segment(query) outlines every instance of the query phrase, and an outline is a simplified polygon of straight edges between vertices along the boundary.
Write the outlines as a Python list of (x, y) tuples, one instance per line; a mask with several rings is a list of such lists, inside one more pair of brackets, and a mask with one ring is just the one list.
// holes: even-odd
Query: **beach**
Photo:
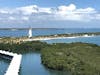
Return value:
[(59, 39), (68, 39), (66, 38), (71, 39), (76, 38), (89, 37), (94, 37), (96, 35), (84, 35), (82, 36), (74, 36), (68, 37), (70, 36), (66, 37), (62, 36), (58, 37), (60, 36), (54, 37), (39, 37), (27, 38), (22, 41), (37, 41), (46, 40)]

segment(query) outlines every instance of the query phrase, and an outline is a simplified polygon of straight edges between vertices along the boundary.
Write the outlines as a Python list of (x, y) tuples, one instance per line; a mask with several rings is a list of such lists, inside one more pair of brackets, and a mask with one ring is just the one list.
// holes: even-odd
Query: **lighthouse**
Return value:
[(29, 30), (28, 37), (31, 38), (32, 38), (32, 28), (29, 28)]

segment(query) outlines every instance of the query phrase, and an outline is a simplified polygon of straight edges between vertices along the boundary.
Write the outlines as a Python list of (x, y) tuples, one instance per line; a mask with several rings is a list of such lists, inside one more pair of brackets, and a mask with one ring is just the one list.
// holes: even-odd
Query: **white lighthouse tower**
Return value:
[(31, 38), (32, 38), (32, 28), (29, 28), (29, 30), (28, 37)]

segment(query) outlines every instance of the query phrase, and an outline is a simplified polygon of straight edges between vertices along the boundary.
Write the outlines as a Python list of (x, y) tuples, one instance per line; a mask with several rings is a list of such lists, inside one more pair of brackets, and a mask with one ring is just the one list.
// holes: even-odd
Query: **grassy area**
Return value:
[(60, 43), (58, 44), (54, 44), (43, 49), (42, 52), (42, 56), (41, 54), (42, 60), (42, 62), (46, 67), (57, 70), (66, 70), (72, 72), (73, 75), (100, 75), (100, 46), (95, 45), (95, 44), (79, 43), (63, 44), (65, 43), (61, 44)]

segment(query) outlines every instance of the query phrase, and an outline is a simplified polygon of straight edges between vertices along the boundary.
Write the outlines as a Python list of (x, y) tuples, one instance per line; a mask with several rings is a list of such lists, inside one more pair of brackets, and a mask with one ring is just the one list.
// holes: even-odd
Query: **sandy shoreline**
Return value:
[(75, 38), (88, 37), (94, 37), (96, 35), (87, 36), (89, 35), (85, 35), (81, 36), (78, 36), (66, 37), (61, 36), (63, 37), (40, 37), (28, 39), (24, 39), (23, 41), (36, 41), (47, 40), (60, 39), (67, 39), (65, 38), (71, 39)]

